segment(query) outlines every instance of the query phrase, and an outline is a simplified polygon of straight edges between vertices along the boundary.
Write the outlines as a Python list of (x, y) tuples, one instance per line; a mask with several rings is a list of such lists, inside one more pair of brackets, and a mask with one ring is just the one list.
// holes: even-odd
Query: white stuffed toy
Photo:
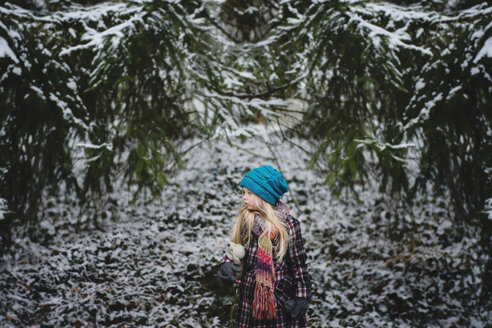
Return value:
[(242, 261), (245, 255), (245, 250), (243, 246), (232, 242), (228, 242), (226, 246), (226, 254), (227, 256), (233, 263), (241, 268), (241, 272), (236, 272), (236, 275), (237, 279), (240, 279), (242, 275), (243, 264)]

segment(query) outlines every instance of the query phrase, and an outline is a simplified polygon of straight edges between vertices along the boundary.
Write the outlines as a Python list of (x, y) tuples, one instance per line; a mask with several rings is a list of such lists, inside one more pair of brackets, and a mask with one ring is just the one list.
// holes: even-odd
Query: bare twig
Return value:
[(276, 159), (272, 157), (268, 157), (266, 156), (260, 155), (249, 150), (239, 146), (239, 145), (232, 143), (232, 142), (227, 135), (227, 142), (229, 145), (234, 147), (240, 150), (252, 155), (256, 157), (260, 157), (267, 160), (274, 160)]
[[(295, 79), (276, 88), (271, 89), (261, 93), (253, 94), (238, 94), (230, 92), (222, 92), (221, 94), (228, 96), (235, 97), (241, 99), (242, 99), (264, 98), (276, 92), (283, 90), (292, 85), (298, 82), (302, 79), (307, 75), (304, 74)], [(282, 109), (283, 111), (287, 111), (299, 113), (304, 113), (300, 111), (286, 109)]]
[(209, 141), (209, 138), (208, 138), (201, 140), (202, 141), (196, 143), (188, 148), (182, 152), (181, 151), (181, 155), (185, 155), (186, 154), (194, 148), (202, 144), (206, 141)]
[[(268, 148), (269, 148), (270, 152), (273, 156), (273, 160), (275, 163), (279, 171), (282, 172), (282, 167), (279, 160), (278, 161), (278, 157), (273, 149), (272, 145), (273, 143), (271, 139), (271, 135), (269, 133), (268, 135), (270, 139), (271, 143), (265, 140), (264, 141)], [(292, 189), (288, 187), (289, 193), (293, 201), (295, 206), (299, 212), (299, 213), (303, 213), (302, 212), (292, 192)]]

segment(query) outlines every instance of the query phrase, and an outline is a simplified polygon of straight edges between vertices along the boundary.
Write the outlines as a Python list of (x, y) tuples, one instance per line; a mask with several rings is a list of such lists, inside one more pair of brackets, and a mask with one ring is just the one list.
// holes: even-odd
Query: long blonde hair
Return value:
[[(286, 224), (279, 218), (273, 206), (262, 199), (258, 197), (257, 200), (258, 212), (265, 221), (266, 231), (271, 232), (274, 226), (278, 232), (278, 248), (275, 257), (279, 262), (284, 256), (288, 250), (289, 237)], [(231, 238), (233, 243), (241, 244), (245, 246), (249, 245), (254, 218), (255, 212), (248, 210), (243, 203), (239, 210), (237, 218), (231, 232)]]

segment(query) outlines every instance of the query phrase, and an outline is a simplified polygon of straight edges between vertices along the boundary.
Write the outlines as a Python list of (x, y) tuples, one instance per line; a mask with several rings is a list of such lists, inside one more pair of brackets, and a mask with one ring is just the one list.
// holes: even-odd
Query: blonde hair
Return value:
[[(284, 256), (288, 250), (289, 237), (286, 224), (280, 219), (272, 205), (257, 197), (257, 202), (258, 212), (265, 221), (265, 226), (268, 233), (272, 232), (272, 227), (275, 227), (278, 232), (277, 241), (278, 248), (275, 257), (279, 262)], [(245, 246), (249, 245), (254, 218), (255, 212), (248, 210), (243, 203), (239, 210), (237, 218), (231, 232), (231, 238), (233, 243), (241, 244)]]

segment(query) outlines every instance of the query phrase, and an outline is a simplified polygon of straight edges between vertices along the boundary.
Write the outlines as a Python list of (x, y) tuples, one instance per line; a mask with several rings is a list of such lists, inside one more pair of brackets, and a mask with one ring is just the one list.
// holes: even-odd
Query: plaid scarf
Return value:
[[(259, 236), (258, 241), (257, 260), (255, 269), (256, 277), (256, 282), (254, 294), (253, 309), (253, 317), (257, 319), (271, 319), (276, 318), (276, 310), (274, 293), (275, 275), (273, 260), (273, 241), (279, 233), (274, 229), (267, 234), (265, 220), (258, 213), (254, 217), (253, 231)], [(277, 214), (281, 217), (288, 215), (288, 207), (283, 203), (279, 202), (277, 206)]]

